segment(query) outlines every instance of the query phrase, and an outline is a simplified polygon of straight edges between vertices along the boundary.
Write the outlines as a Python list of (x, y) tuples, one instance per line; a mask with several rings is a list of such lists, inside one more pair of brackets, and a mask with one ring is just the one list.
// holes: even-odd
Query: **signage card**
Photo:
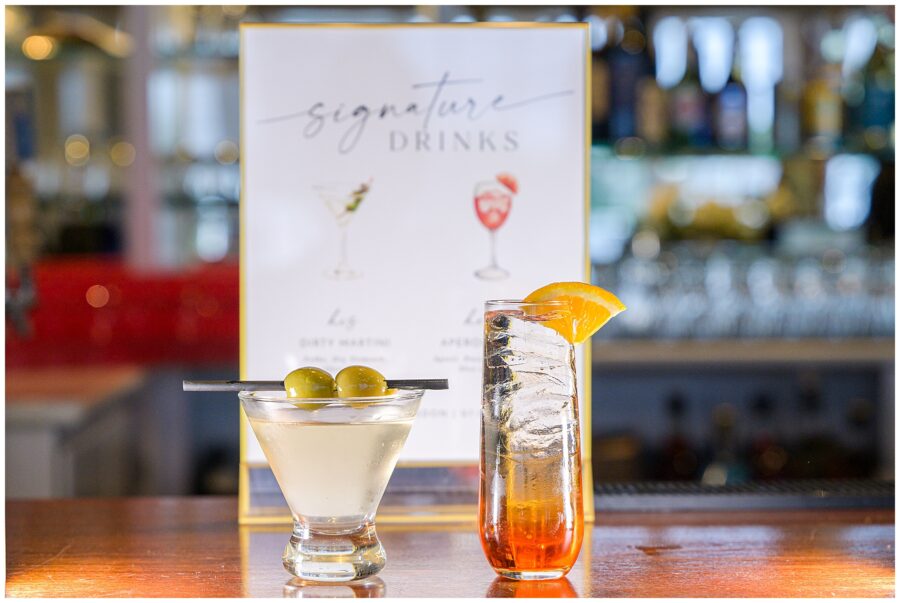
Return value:
[[(372, 366), (390, 378), (449, 378), (451, 390), (427, 392), (403, 453), (401, 463), (476, 463), (479, 455), (483, 310), (484, 300), (518, 298), (551, 281), (588, 281), (586, 243), (588, 129), (586, 96), (589, 53), (587, 26), (579, 24), (475, 24), (467, 25), (245, 25), (241, 31), (242, 163), (242, 378), (279, 380), (296, 367), (312, 365), (334, 372), (351, 363)], [(242, 463), (266, 463), (261, 448), (244, 420)], [(579, 362), (582, 417), (589, 417), (590, 394), (583, 386), (588, 367)]]

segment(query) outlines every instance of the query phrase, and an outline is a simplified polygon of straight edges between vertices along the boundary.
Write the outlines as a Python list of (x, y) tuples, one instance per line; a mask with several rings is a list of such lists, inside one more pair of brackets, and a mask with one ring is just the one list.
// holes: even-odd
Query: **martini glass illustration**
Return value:
[(348, 235), (347, 230), (352, 219), (358, 210), (360, 205), (370, 191), (372, 181), (371, 179), (360, 184), (355, 184), (348, 182), (338, 182), (319, 185), (313, 187), (317, 194), (324, 202), (333, 215), (340, 232), (340, 254), (338, 264), (332, 269), (326, 271), (324, 276), (337, 280), (347, 280), (359, 278), (362, 274), (350, 267), (348, 256)]
[(519, 187), (514, 177), (508, 174), (499, 174), (495, 180), (478, 182), (474, 191), (474, 203), (476, 214), (483, 225), (488, 229), (490, 238), (490, 264), (476, 271), (475, 276), (484, 280), (500, 280), (509, 276), (509, 272), (498, 265), (496, 246), (496, 232), (505, 222), (511, 209), (513, 195), (517, 193)]

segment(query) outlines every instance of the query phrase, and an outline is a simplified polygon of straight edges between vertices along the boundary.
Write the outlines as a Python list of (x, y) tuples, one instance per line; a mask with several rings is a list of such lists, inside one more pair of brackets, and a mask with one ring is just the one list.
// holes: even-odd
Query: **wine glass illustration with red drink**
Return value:
[(500, 280), (509, 276), (509, 272), (497, 264), (496, 232), (505, 222), (511, 209), (513, 197), (518, 191), (518, 183), (514, 176), (507, 173), (501, 173), (496, 176), (494, 180), (483, 181), (476, 184), (474, 192), (474, 203), (476, 214), (483, 225), (488, 229), (490, 238), (490, 264), (476, 271), (475, 276), (484, 280)]

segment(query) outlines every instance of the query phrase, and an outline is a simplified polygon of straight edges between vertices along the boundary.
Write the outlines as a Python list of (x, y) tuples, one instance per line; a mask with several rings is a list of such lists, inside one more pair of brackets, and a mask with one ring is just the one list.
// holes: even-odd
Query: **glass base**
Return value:
[(322, 582), (346, 582), (362, 579), (376, 574), (384, 567), (386, 560), (385, 552), (376, 534), (373, 524), (367, 523), (355, 528), (345, 530), (337, 529), (315, 529), (295, 522), (293, 532), (282, 557), (285, 569), (296, 577), (311, 581)]
[(478, 270), (474, 273), (476, 277), (485, 280), (501, 280), (506, 278), (510, 275), (508, 271), (498, 266), (488, 266)]
[(536, 570), (532, 571), (528, 570), (510, 570), (494, 568), (499, 575), (505, 578), (513, 580), (553, 580), (563, 577), (567, 572), (567, 570)]

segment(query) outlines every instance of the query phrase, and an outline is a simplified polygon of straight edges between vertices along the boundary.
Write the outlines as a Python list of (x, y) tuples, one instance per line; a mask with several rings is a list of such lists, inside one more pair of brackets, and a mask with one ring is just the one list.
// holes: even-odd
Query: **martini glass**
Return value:
[(324, 276), (337, 280), (349, 280), (357, 278), (362, 275), (349, 265), (348, 254), (348, 236), (347, 232), (350, 222), (371, 188), (371, 180), (363, 183), (340, 182), (318, 185), (313, 188), (317, 194), (324, 202), (333, 215), (340, 232), (340, 254), (338, 263), (334, 268), (326, 271)]
[(385, 566), (386, 556), (375, 530), (375, 513), (409, 432), (423, 395), (423, 390), (401, 390), (395, 394), (374, 398), (287, 398), (284, 391), (242, 391), (239, 395), (244, 410), (292, 513), (293, 531), (282, 557), (285, 569), (298, 578), (321, 582), (345, 582), (373, 576)]
[(476, 214), (483, 225), (488, 229), (490, 238), (490, 264), (476, 271), (474, 275), (484, 280), (500, 280), (508, 277), (509, 272), (498, 265), (496, 247), (496, 232), (505, 222), (511, 209), (512, 201), (512, 193), (497, 181), (483, 181), (476, 185), (474, 195), (474, 203)]

